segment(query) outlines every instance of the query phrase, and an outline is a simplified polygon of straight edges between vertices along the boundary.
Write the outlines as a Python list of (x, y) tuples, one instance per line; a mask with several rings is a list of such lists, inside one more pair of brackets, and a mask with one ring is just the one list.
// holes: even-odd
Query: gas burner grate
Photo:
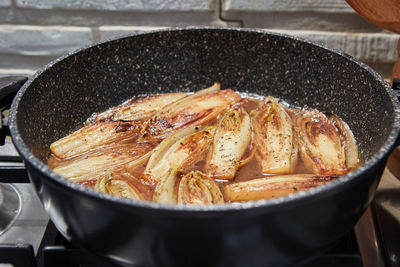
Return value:
[[(42, 246), (39, 250), (37, 260), (38, 258), (39, 267), (51, 267), (55, 266), (62, 267), (119, 267), (113, 263), (101, 261), (101, 259), (86, 251), (78, 248), (69, 242), (60, 234), (59, 234), (54, 225), (50, 221), (47, 227)], [(344, 267), (362, 267), (362, 260), (358, 248), (356, 239), (353, 231), (347, 235), (333, 248), (326, 253), (306, 263), (294, 267), (318, 267), (322, 266), (331, 267), (329, 266), (335, 267), (339, 266)]]

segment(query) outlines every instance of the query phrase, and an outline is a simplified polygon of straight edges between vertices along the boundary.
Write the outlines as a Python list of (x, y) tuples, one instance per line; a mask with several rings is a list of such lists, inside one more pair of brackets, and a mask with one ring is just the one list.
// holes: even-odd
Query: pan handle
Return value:
[[(400, 78), (393, 78), (392, 81), (392, 88), (396, 94), (396, 95), (400, 102)], [(396, 147), (399, 147), (400, 145), (400, 135), (397, 139), (396, 143)]]
[[(400, 102), (400, 78), (393, 78), (392, 81), (392, 88), (396, 94), (398, 99), (399, 99)], [(400, 146), (400, 135), (398, 139), (397, 138), (396, 146)]]
[(400, 100), (400, 78), (394, 78), (392, 81), (392, 88), (397, 94), (398, 99)]
[(15, 96), (18, 91), (27, 80), (29, 78), (22, 76), (10, 76), (6, 77), (0, 77), (0, 110), (1, 114), (0, 125), (0, 145), (4, 145), (6, 136), (10, 135), (8, 124), (8, 115), (4, 115), (4, 111), (10, 108), (12, 102)]

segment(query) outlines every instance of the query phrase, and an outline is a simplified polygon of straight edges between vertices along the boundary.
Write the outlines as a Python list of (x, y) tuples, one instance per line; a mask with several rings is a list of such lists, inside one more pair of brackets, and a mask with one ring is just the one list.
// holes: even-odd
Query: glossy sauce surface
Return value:
[[(101, 156), (107, 153), (111, 158), (118, 157), (124, 153), (134, 157), (143, 155), (157, 147), (163, 140), (152, 139), (139, 141), (136, 137), (130, 138), (123, 138), (114, 142), (104, 145), (69, 158), (59, 158), (52, 154), (48, 161), (49, 168), (56, 169), (65, 166), (69, 166), (71, 163), (91, 157)], [(123, 180), (139, 192), (143, 200), (151, 201), (157, 184), (143, 179), (143, 175), (148, 161), (148, 159), (133, 168), (126, 169), (124, 165), (117, 165), (112, 167), (112, 179)], [(259, 163), (254, 155), (256, 148), (254, 142), (250, 142), (242, 158), (249, 158), (248, 162), (242, 166), (239, 167), (233, 179), (228, 180), (214, 179), (224, 196), (225, 202), (231, 201), (227, 197), (224, 191), (224, 186), (228, 185), (260, 178), (273, 177), (275, 174), (267, 173), (263, 173)], [(266, 102), (265, 98), (259, 96), (255, 97), (242, 94), (241, 107), (251, 116)], [(135, 136), (139, 131), (131, 130), (136, 127), (140, 128), (141, 123), (146, 124), (145, 120), (141, 121), (120, 121), (117, 132), (131, 131)], [(91, 175), (89, 172), (87, 179), (74, 179), (79, 183), (92, 188), (95, 188), (98, 181), (98, 176), (95, 169)], [(314, 172), (299, 158), (291, 174), (311, 174)], [(208, 173), (207, 164), (207, 153), (204, 158), (198, 160), (191, 170), (200, 171), (204, 173)], [(212, 126), (216, 126), (221, 118), (222, 113), (206, 124)], [(290, 113), (301, 109), (290, 107), (280, 100), (281, 105)], [(179, 184), (184, 174), (179, 174), (175, 183), (174, 189), (174, 193), (177, 193)], [(96, 123), (92, 120), (97, 117), (95, 114), (87, 120), (89, 124), (104, 123), (102, 119)], [(141, 97), (141, 99), (146, 99), (146, 97)], [(108, 116), (107, 112), (103, 114)], [(179, 120), (179, 117), (174, 119)]]

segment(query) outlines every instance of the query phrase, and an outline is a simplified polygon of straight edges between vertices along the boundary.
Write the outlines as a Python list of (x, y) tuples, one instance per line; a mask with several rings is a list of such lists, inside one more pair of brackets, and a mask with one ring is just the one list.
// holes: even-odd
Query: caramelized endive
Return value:
[(340, 118), (334, 114), (327, 114), (327, 116), (333, 123), (336, 127), (339, 132), (341, 144), (344, 151), (345, 158), (346, 164), (346, 168), (350, 170), (354, 169), (360, 165), (360, 161), (359, 154), (355, 139), (348, 125)]
[(212, 149), (208, 161), (207, 168), (209, 176), (218, 179), (226, 179), (230, 180), (233, 179), (240, 164), (241, 159), (248, 148), (252, 138), (252, 133), (251, 120), (249, 115), (242, 107), (238, 106), (227, 111), (222, 117), (218, 123), (213, 140)]
[(160, 94), (146, 95), (132, 98), (126, 101), (122, 104), (111, 108), (103, 112), (94, 114), (88, 119), (88, 123), (94, 123), (106, 121), (112, 121), (123, 120), (128, 121), (137, 120), (143, 121), (151, 118), (154, 114), (160, 110), (165, 106), (178, 100), (187, 95), (184, 93), (167, 93), (165, 94)]
[(178, 169), (180, 168), (170, 168), (166, 173), (166, 175), (161, 179), (157, 185), (153, 195), (153, 199), (152, 199), (154, 202), (172, 204), (176, 204), (177, 202), (177, 194), (175, 190), (175, 185), (179, 175), (183, 172)]
[(59, 158), (69, 158), (88, 151), (97, 147), (103, 146), (115, 142), (128, 142), (136, 138), (140, 131), (140, 127), (137, 123), (118, 121), (99, 123), (86, 126), (62, 138), (51, 144), (50, 149), (53, 154), (54, 155)]
[(227, 109), (231, 105), (232, 105), (242, 99), (237, 93), (230, 89), (223, 90), (214, 92), (213, 91), (199, 92), (187, 96), (165, 107), (161, 110), (148, 121), (144, 129), (144, 135), (149, 136), (157, 140), (161, 140), (165, 138), (173, 132), (181, 128), (191, 126), (207, 124), (216, 118), (219, 114)]
[(204, 205), (205, 204), (220, 204), (224, 203), (223, 195), (214, 180), (209, 177), (203, 173), (199, 171), (192, 171), (184, 176), (183, 176), (179, 184), (178, 193), (178, 204)]
[(99, 176), (94, 189), (101, 192), (107, 193), (118, 196), (127, 198), (139, 200), (143, 198), (141, 196), (140, 194), (136, 188), (128, 182), (120, 179), (114, 179), (111, 174), (106, 174), (108, 175)]
[[(172, 168), (180, 168), (185, 171), (189, 171), (195, 164), (204, 158), (211, 142), (214, 133), (215, 127), (209, 126), (190, 134), (191, 129), (185, 129), (182, 131), (189, 133), (180, 138), (176, 138), (180, 132), (177, 133), (171, 138), (171, 136), (163, 141), (160, 145), (163, 148), (155, 148), (159, 150), (150, 157), (149, 162), (143, 174), (144, 179), (154, 184), (161, 181), (166, 176), (168, 171)], [(169, 144), (164, 147), (165, 143)], [(171, 143), (169, 139), (173, 139)], [(194, 130), (196, 130), (195, 126)]]
[(153, 201), (158, 203), (177, 204), (206, 205), (204, 204), (220, 204), (224, 203), (223, 196), (216, 182), (205, 174), (199, 171), (194, 171), (184, 174), (185, 172), (178, 168), (170, 168), (168, 171), (166, 176), (162, 178), (160, 182), (158, 183), (153, 195)]
[(295, 123), (296, 134), (298, 138), (300, 154), (305, 165), (315, 174), (343, 174), (348, 172), (350, 170), (346, 167), (345, 154), (342, 145), (340, 134), (338, 130), (332, 122), (323, 114), (315, 110), (301, 110), (296, 114)]
[(268, 174), (287, 174), (293, 172), (297, 163), (297, 141), (294, 136), (292, 120), (285, 110), (279, 103), (278, 101), (271, 97), (268, 97), (264, 105), (263, 105), (253, 113), (253, 117), (254, 137), (257, 151), (256, 153), (256, 157), (263, 173)]
[(120, 145), (112, 147), (102, 148), (67, 160), (62, 160), (53, 158), (49, 161), (49, 165), (57, 174), (76, 181), (81, 181), (87, 179), (91, 179), (108, 172), (111, 170), (115, 170), (124, 168), (129, 164), (135, 161), (147, 153), (153, 148), (153, 144), (143, 143), (139, 143), (134, 146), (127, 144)]
[(292, 174), (290, 175), (278, 175), (265, 178), (252, 179), (248, 181), (235, 183), (224, 186), (224, 191), (227, 201), (233, 202), (240, 201), (258, 200), (284, 196), (306, 190), (326, 183), (338, 177), (333, 175), (324, 175), (302, 174)]
[(284, 102), (271, 96), (253, 98), (229, 89), (221, 90), (219, 82), (210, 87), (193, 93), (179, 93), (157, 94), (135, 97), (117, 106), (91, 116), (82, 128), (53, 143), (50, 147), (52, 154), (48, 162), (50, 168), (66, 178), (104, 193), (137, 200), (180, 205), (204, 205), (265, 199), (284, 196), (325, 184), (358, 167), (361, 163), (356, 141), (348, 125), (338, 115), (290, 106)]

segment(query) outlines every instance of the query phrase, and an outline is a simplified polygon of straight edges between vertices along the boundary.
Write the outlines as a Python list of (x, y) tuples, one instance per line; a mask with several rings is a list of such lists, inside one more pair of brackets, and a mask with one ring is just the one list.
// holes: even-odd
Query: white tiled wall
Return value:
[(29, 8), (52, 9), (60, 8), (65, 9), (75, 9), (98, 10), (104, 10), (108, 11), (112, 10), (125, 11), (150, 11), (157, 10), (166, 11), (170, 10), (189, 11), (208, 11), (211, 4), (206, 1), (190, 0), (182, 0), (178, 1), (170, 0), (101, 0), (49, 0), (16, 0), (16, 6), (23, 8)]
[(235, 26), (266, 29), (266, 30), (282, 32), (323, 43), (329, 47), (342, 50), (370, 65), (385, 77), (389, 77), (392, 66), (397, 58), (396, 50), (398, 35), (381, 29), (364, 20), (343, 0), (180, 0), (176, 1), (172, 0), (0, 0), (0, 76), (19, 74), (29, 75), (53, 59), (73, 50), (99, 41), (137, 32), (166, 27), (183, 26)]

